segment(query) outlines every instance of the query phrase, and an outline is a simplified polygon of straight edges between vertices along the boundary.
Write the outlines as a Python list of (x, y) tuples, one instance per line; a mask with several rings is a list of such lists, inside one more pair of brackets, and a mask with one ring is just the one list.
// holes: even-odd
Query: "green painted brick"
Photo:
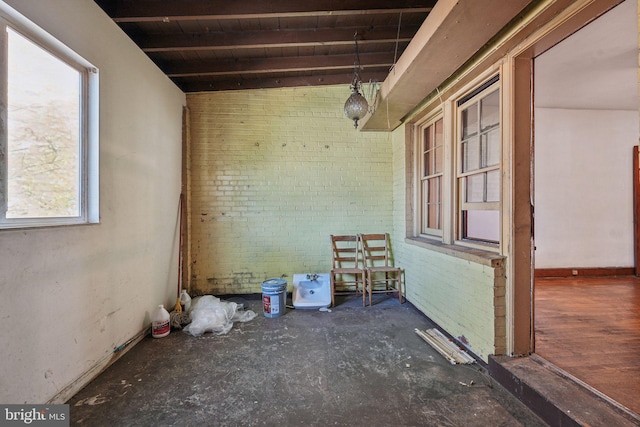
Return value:
[(258, 90), (189, 94), (186, 99), (190, 110), (191, 150), (191, 203), (192, 269), (191, 290), (216, 294), (261, 292), (261, 282), (270, 277), (291, 276), (296, 273), (327, 272), (330, 268), (329, 234), (354, 233), (370, 230), (390, 232), (393, 224), (392, 157), (388, 134), (356, 132), (350, 121), (343, 116), (342, 107), (350, 92), (347, 85), (323, 87)]
[(393, 172), (392, 180), (393, 190), (393, 224), (392, 243), (395, 249), (395, 262), (405, 269), (406, 289), (408, 299), (428, 316), (455, 337), (464, 337), (469, 343), (470, 349), (487, 362), (489, 354), (503, 354), (506, 350), (506, 315), (504, 266), (495, 268), (446, 255), (407, 243), (404, 239), (408, 214), (405, 201), (408, 185), (406, 181), (405, 158), (406, 143), (405, 138), (405, 125), (392, 132)]

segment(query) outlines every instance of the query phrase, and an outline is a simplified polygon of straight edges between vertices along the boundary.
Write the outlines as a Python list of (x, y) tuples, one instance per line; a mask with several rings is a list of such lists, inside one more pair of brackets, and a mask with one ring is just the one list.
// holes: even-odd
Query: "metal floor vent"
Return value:
[(439, 331), (436, 329), (428, 329), (423, 331), (416, 328), (415, 331), (419, 336), (429, 344), (452, 364), (471, 364), (475, 362), (475, 359), (461, 349), (453, 342), (446, 337)]

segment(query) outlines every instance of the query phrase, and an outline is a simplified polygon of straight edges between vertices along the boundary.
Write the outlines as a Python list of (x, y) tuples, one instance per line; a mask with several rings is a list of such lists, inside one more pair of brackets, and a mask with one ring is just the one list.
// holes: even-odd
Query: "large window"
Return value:
[(439, 108), (414, 126), (413, 150), (415, 154), (411, 180), (413, 188), (409, 204), (415, 206), (411, 223), (411, 237), (422, 237), (436, 240), (446, 244), (458, 244), (496, 250), (501, 239), (501, 137), (500, 120), (501, 114), (499, 76), (494, 77), (440, 102)]
[(460, 125), (459, 130), (458, 180), (459, 212), (459, 229), (458, 234), (460, 239), (471, 240), (490, 243), (498, 243), (500, 239), (500, 119), (499, 90), (493, 85), (478, 94), (459, 102)]
[(3, 9), (0, 24), (0, 77), (0, 100), (2, 120), (7, 125), (1, 129), (0, 142), (0, 170), (0, 228), (9, 228), (77, 224), (97, 221), (97, 71), (83, 59), (13, 11)]

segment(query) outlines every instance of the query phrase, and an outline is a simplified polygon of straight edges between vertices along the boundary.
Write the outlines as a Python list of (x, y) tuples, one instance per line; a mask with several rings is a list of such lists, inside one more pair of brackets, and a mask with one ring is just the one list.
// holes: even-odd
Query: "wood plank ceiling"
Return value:
[(435, 4), (437, 0), (315, 0), (303, 2), (298, 0), (248, 0), (242, 1), (214, 0), (94, 0), (143, 51), (185, 92), (229, 90), (336, 84), (348, 84), (352, 81), (355, 55), (354, 37), (357, 33), (362, 82), (383, 81)]

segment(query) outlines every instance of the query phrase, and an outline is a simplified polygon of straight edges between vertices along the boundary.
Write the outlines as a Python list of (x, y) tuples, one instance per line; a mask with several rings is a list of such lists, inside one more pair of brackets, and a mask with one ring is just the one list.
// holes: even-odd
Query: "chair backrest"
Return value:
[(357, 235), (331, 235), (331, 240), (333, 256), (332, 255), (333, 263), (333, 268), (359, 268), (360, 247), (359, 240)]
[(391, 266), (390, 261), (390, 251), (388, 234), (384, 233), (379, 234), (359, 234), (362, 248), (364, 266), (366, 267)]

